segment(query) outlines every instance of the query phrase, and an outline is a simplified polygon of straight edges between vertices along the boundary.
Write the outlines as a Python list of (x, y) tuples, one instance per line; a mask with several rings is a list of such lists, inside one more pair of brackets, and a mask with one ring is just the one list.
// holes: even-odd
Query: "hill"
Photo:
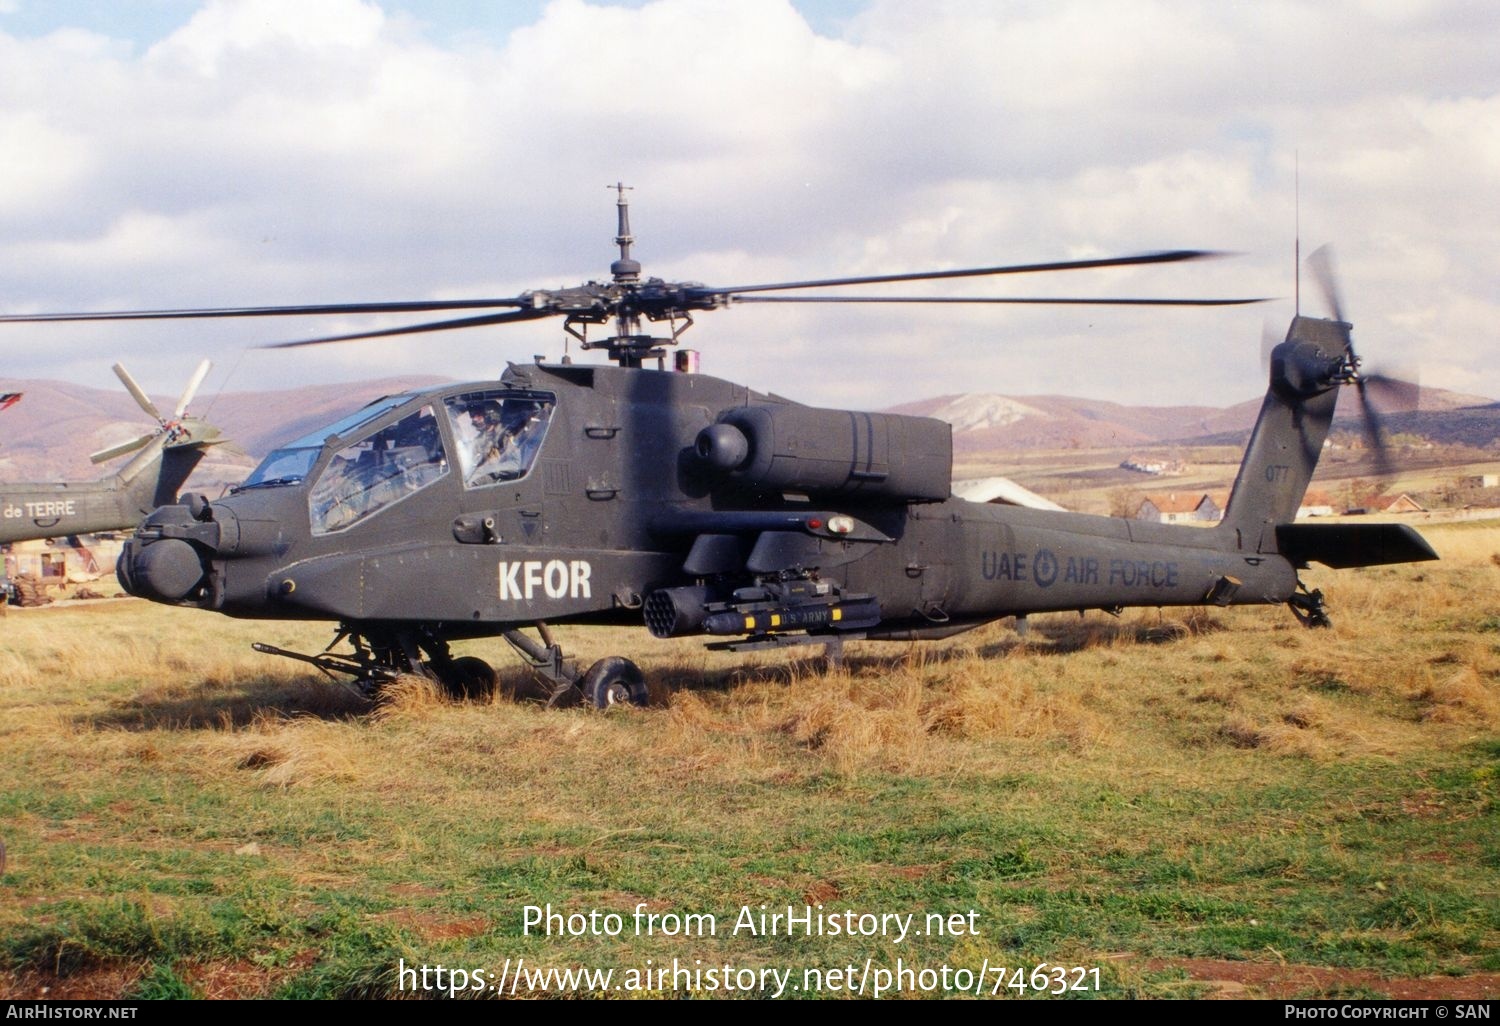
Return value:
[[(89, 462), (89, 454), (142, 434), (151, 428), (151, 421), (122, 388), (113, 390), (85, 387), (57, 381), (9, 379), (3, 386), (5, 391), (22, 391), (24, 398), (0, 416), (0, 478), (7, 480), (79, 480), (99, 477), (120, 466), (118, 462), (101, 467)], [(282, 390), (226, 392), (214, 397), (201, 395), (190, 410), (219, 426), (234, 445), (213, 449), (193, 481), (238, 481), (278, 443), (302, 434), (380, 396), (443, 383), (444, 378), (424, 376), (379, 379), (365, 382), (306, 386)], [(170, 412), (177, 397), (153, 395), (158, 408)]]
[[(1136, 406), (1056, 395), (1011, 397), (986, 392), (935, 397), (890, 408), (894, 412), (936, 417), (953, 424), (955, 450), (961, 461), (995, 454), (1053, 450), (1110, 450), (1169, 445), (1243, 445), (1260, 407), (1259, 398), (1224, 408), (1205, 406)], [(51, 380), (11, 380), (0, 382), (0, 388), (25, 392), (24, 399), (0, 415), (0, 480), (90, 479), (105, 472), (88, 461), (89, 454), (147, 431), (150, 422), (123, 389), (96, 389)], [(235, 443), (214, 451), (194, 478), (194, 486), (214, 493), (218, 484), (238, 481), (276, 444), (304, 433), (382, 395), (440, 384), (445, 378), (421, 376), (260, 391), (228, 392), (198, 399), (192, 411), (213, 420)], [(1484, 448), (1500, 443), (1500, 402), (1436, 389), (1415, 389), (1402, 408), (1381, 411), (1387, 430), (1405, 441)], [(1358, 406), (1350, 395), (1341, 405), (1334, 430), (1357, 437), (1361, 429)], [(176, 397), (154, 396), (160, 408), (170, 409)]]
[[(937, 417), (953, 425), (956, 451), (971, 454), (1036, 449), (1078, 449), (1117, 448), (1151, 444), (1244, 445), (1262, 403), (1258, 397), (1226, 408), (1199, 406), (1130, 406), (1102, 401), (1059, 396), (1007, 396), (972, 393), (937, 397), (892, 407), (891, 412)], [(1396, 402), (1386, 401), (1376, 407), (1388, 432), (1417, 436), (1438, 445), (1492, 446), (1500, 439), (1500, 402), (1439, 389), (1413, 387)], [(1340, 406), (1334, 425), (1336, 431), (1362, 431), (1358, 403), (1346, 399)]]

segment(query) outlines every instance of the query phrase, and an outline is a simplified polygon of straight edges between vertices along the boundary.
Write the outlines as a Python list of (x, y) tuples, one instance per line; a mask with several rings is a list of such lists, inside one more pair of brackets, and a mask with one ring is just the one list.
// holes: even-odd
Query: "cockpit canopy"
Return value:
[(531, 470), (555, 408), (555, 396), (550, 393), (498, 388), (465, 391), (431, 399), (405, 394), (386, 397), (274, 450), (237, 490), (296, 485), (311, 480), (307, 501), (313, 534), (326, 534), (350, 527), (446, 477), (453, 460), (466, 490), (524, 478)]
[(238, 488), (243, 489), (260, 486), (289, 485), (301, 483), (313, 468), (328, 439), (345, 436), (413, 397), (408, 394), (397, 394), (376, 400), (336, 421), (306, 434), (272, 451)]

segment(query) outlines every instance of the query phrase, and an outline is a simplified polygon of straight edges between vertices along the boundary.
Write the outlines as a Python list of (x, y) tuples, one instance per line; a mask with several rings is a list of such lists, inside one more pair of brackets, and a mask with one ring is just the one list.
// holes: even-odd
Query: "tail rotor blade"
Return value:
[(1261, 369), (1266, 372), (1270, 369), (1272, 353), (1274, 349), (1283, 339), (1274, 326), (1268, 321), (1263, 323), (1263, 328), (1261, 344)]
[(1334, 269), (1332, 251), (1330, 247), (1326, 245), (1319, 248), (1309, 255), (1307, 262), (1324, 297), (1333, 318), (1338, 321), (1347, 323)]
[(144, 392), (121, 363), (115, 363), (112, 369), (142, 409), (156, 421), (161, 422), (165, 419), (157, 407)]
[(1380, 407), (1387, 412), (1409, 412), (1419, 409), (1421, 397), (1420, 383), (1417, 375), (1410, 369), (1402, 369), (1400, 377), (1377, 373), (1362, 374), (1361, 378)]
[(220, 451), (226, 456), (245, 459), (251, 459), (252, 455), (239, 445), (231, 441), (224, 441), (221, 445)]
[(104, 462), (135, 451), (144, 447), (157, 437), (156, 433), (148, 433), (132, 440), (94, 453), (90, 457), (91, 461), (96, 464)]
[(1385, 421), (1387, 415), (1393, 412), (1406, 412), (1418, 409), (1420, 402), (1420, 386), (1413, 381), (1381, 374), (1362, 374), (1357, 381), (1357, 386), (1366, 436), (1374, 454), (1375, 471), (1378, 476), (1390, 476), (1393, 472), (1389, 451), (1389, 434)]
[(1393, 469), (1388, 451), (1387, 438), (1382, 419), (1371, 401), (1367, 381), (1361, 377), (1356, 382), (1364, 431), (1373, 459), (1375, 476), (1386, 480), (1392, 476)]
[(1420, 388), (1414, 382), (1376, 373), (1364, 373), (1360, 370), (1362, 362), (1354, 350), (1351, 334), (1347, 333), (1349, 323), (1338, 286), (1331, 248), (1325, 245), (1311, 253), (1306, 261), (1334, 319), (1346, 329), (1344, 361), (1339, 373), (1343, 383), (1355, 385), (1358, 396), (1363, 435), (1371, 454), (1374, 475), (1389, 482), (1395, 475), (1383, 416), (1374, 400), (1378, 396), (1386, 410), (1415, 410), (1420, 397)]
[(185, 389), (174, 410), (174, 419), (180, 419), (184, 414), (189, 404), (209, 372), (212, 365), (211, 361), (204, 359), (200, 363)]

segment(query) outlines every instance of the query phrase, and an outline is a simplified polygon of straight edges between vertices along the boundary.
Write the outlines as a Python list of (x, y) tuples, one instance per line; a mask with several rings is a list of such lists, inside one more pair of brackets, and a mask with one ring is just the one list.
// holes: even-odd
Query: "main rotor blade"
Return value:
[(162, 422), (164, 418), (154, 403), (144, 392), (121, 363), (115, 363), (112, 369), (130, 393), (145, 412), (158, 422)]
[(180, 419), (184, 414), (189, 404), (211, 368), (212, 364), (208, 359), (203, 359), (199, 364), (193, 376), (189, 381), (174, 410), (174, 419)]
[(949, 270), (815, 280), (718, 288), (702, 286), (685, 290), (696, 295), (733, 295), (742, 293), (787, 290), (817, 287), (838, 287), (854, 285), (1056, 271), (1167, 263), (1209, 258), (1225, 255), (1216, 251), (1174, 250), (1133, 255), (1121, 257)]
[(91, 454), (90, 458), (93, 463), (101, 463), (140, 449), (144, 447), (157, 437), (157, 433), (148, 433), (132, 440)]
[(428, 323), (378, 330), (267, 344), (257, 347), (265, 349), (291, 348), (347, 341), (378, 338), (508, 323), (539, 319), (554, 315), (555, 311), (547, 309), (526, 309), (512, 312)]
[(734, 303), (916, 303), (939, 304), (1092, 305), (1155, 306), (1219, 306), (1252, 304), (1272, 301), (1268, 298), (1218, 299), (1094, 298), (1064, 297), (834, 297), (814, 296), (810, 297), (734, 296)]
[(488, 299), (412, 301), (373, 303), (327, 304), (310, 304), (290, 306), (213, 308), (131, 311), (111, 311), (0, 315), (0, 323), (189, 319), (377, 313), (400, 313), (504, 307), (529, 307), (530, 300), (518, 297)]

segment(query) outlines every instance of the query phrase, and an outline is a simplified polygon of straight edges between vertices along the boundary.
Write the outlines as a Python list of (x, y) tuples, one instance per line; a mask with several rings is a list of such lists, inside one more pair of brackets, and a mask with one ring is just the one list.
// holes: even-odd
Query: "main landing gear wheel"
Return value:
[(453, 658), (444, 669), (433, 668), (446, 693), (456, 699), (476, 699), (488, 697), (497, 687), (498, 679), (494, 669), (483, 660), (472, 656)]
[(593, 664), (580, 680), (579, 685), (586, 701), (596, 708), (603, 709), (627, 703), (638, 706), (646, 705), (648, 698), (648, 689), (642, 672), (636, 664), (624, 657), (606, 657)]

